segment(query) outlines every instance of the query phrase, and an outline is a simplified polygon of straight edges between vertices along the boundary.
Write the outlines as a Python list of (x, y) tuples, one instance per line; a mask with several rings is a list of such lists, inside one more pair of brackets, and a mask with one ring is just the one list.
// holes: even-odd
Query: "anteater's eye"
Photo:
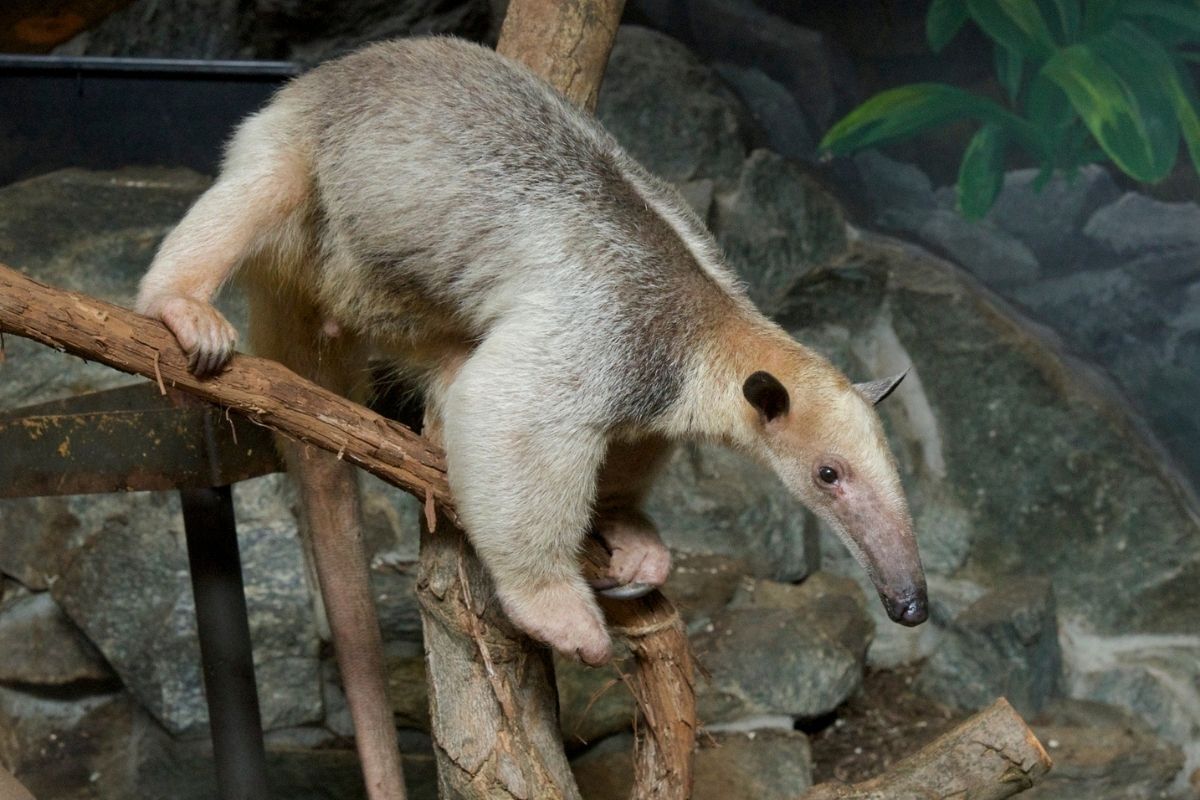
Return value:
[(832, 485), (838, 481), (839, 477), (837, 470), (829, 466), (821, 466), (818, 470), (818, 476), (822, 482)]

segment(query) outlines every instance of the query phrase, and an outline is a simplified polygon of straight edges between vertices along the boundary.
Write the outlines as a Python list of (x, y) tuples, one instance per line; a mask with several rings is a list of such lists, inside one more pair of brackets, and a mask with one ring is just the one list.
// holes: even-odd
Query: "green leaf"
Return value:
[(1043, 61), (1054, 52), (1056, 45), (1037, 4), (1030, 0), (966, 0), (971, 17), (990, 38), (1032, 60)]
[(935, 53), (939, 52), (950, 42), (963, 26), (969, 17), (965, 0), (933, 0), (928, 12), (926, 22), (927, 37), (931, 48)]
[(1053, 31), (1057, 34), (1056, 38), (1060, 43), (1067, 44), (1073, 43), (1078, 39), (1081, 25), (1081, 12), (1079, 0), (1041, 0), (1040, 6)]
[[(1127, 71), (1134, 73), (1146, 82), (1150, 88), (1146, 89), (1148, 99), (1153, 89), (1161, 92), (1172, 111), (1182, 134), (1193, 164), (1200, 172), (1200, 124), (1194, 88), (1186, 70), (1180, 71), (1168, 52), (1154, 39), (1130, 23), (1119, 23), (1098, 42), (1103, 56), (1119, 67), (1123, 65)], [(1162, 146), (1170, 150), (1173, 163), (1177, 142), (1177, 133), (1169, 143), (1163, 142)]]
[(1170, 102), (1152, 86), (1153, 82), (1122, 65), (1120, 73), (1090, 45), (1081, 44), (1061, 49), (1042, 67), (1042, 73), (1063, 89), (1073, 106), (1097, 141), (1117, 166), (1136, 179), (1151, 182), (1161, 179), (1170, 169), (1175, 155), (1162, 146), (1169, 137), (1177, 141), (1178, 128), (1173, 116), (1168, 119), (1164, 116), (1162, 105)]
[(1085, 38), (1101, 33), (1109, 28), (1116, 20), (1121, 9), (1122, 4), (1126, 0), (1086, 0), (1084, 8), (1083, 31)]
[(1020, 92), (1023, 64), (1023, 59), (1019, 53), (997, 42), (994, 48), (994, 65), (999, 81), (1004, 87), (1011, 101), (1015, 103)]
[(1003, 184), (1005, 141), (1003, 130), (997, 125), (989, 124), (982, 127), (971, 140), (961, 161), (957, 186), (958, 207), (966, 218), (974, 220), (982, 218), (992, 206)]
[(1013, 136), (1035, 148), (1041, 147), (1041, 140), (1033, 127), (992, 101), (944, 84), (923, 83), (908, 85), (885, 91), (869, 99), (835, 124), (826, 134), (819, 147), (822, 151), (841, 155), (891, 142), (958, 119), (973, 118), (1007, 127)]
[(1200, 36), (1200, 2), (1171, 2), (1167, 0), (1126, 0), (1120, 7), (1120, 16), (1127, 18), (1141, 18), (1165, 22), (1181, 32), (1182, 41)]

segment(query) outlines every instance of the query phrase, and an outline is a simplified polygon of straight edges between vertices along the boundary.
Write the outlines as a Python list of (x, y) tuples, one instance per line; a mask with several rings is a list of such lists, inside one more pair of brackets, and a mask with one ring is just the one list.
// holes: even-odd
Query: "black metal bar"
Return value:
[(204, 678), (218, 783), (223, 800), (268, 800), (262, 727), (255, 681), (246, 604), (230, 486), (214, 488), (180, 490), (199, 635)]
[(115, 73), (130, 73), (137, 77), (177, 77), (183, 79), (193, 76), (202, 79), (230, 78), (244, 80), (260, 79), (276, 82), (281, 78), (293, 77), (301, 72), (301, 66), (294, 62), (255, 60), (212, 60), (82, 56), (0, 54), (0, 74), (17, 72), (106, 74)]

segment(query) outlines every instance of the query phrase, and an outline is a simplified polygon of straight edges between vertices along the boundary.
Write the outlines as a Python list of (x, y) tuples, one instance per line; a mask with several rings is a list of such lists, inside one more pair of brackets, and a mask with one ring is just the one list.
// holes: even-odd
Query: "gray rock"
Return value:
[(252, 2), (189, 0), (140, 0), (107, 16), (97, 26), (75, 37), (55, 50), (59, 54), (217, 59), (291, 59), (310, 64), (370, 41), (402, 35), (449, 33), (477, 39), (486, 35), (492, 24), (490, 4), (485, 0), (446, 2), (439, 0), (408, 0), (399, 4), (374, 0), (351, 0), (333, 5), (282, 0), (256, 0)]
[(1001, 286), (1026, 283), (1038, 277), (1041, 268), (1032, 251), (1020, 241), (985, 221), (975, 222), (966, 220), (957, 212), (938, 209), (931, 212), (916, 231), (920, 239), (953, 258), (986, 283), (993, 286)]
[(85, 536), (79, 529), (79, 519), (71, 513), (68, 499), (61, 497), (0, 500), (0, 571), (15, 578), (20, 584), (32, 590), (43, 591), (47, 589), (51, 580), (59, 571), (59, 559)]
[(1150, 251), (1169, 251), (1173, 249), (1200, 247), (1200, 207), (1195, 203), (1170, 203), (1158, 201), (1134, 192), (1128, 192), (1116, 201), (1097, 210), (1084, 226), (1084, 233), (1092, 240), (1119, 255), (1137, 255)]
[(147, 739), (156, 735), (162, 739), (167, 738), (126, 693), (92, 694), (77, 698), (36, 696), (4, 687), (0, 687), (0, 759), (0, 763), (17, 775), (34, 796), (48, 800), (65, 796), (77, 800), (103, 800), (107, 798), (140, 796), (129, 792), (134, 776), (132, 766)]
[(769, 470), (725, 449), (713, 445), (690, 443), (679, 447), (651, 491), (645, 508), (671, 549), (688, 553), (715, 554), (744, 559), (756, 575), (783, 580), (797, 580), (813, 569), (807, 558), (806, 538), (809, 524), (800, 506)]
[[(812, 784), (812, 759), (807, 737), (797, 731), (761, 730), (744, 733), (716, 732), (700, 737), (694, 765), (694, 800), (783, 800), (796, 797)], [(633, 737), (626, 734), (608, 738), (571, 763), (582, 794), (590, 800), (614, 800), (629, 797), (633, 786), (632, 753)]]
[(789, 159), (811, 161), (815, 159), (817, 141), (811, 125), (793, 96), (784, 86), (754, 67), (742, 67), (726, 62), (717, 62), (712, 65), (717, 72), (736, 93), (758, 125), (763, 146)]
[(639, 162), (660, 176), (675, 183), (707, 178), (721, 182), (735, 179), (745, 153), (744, 134), (739, 123), (739, 102), (708, 67), (701, 64), (683, 45), (668, 37), (637, 26), (623, 26), (618, 33), (599, 98), (597, 115), (604, 125)]
[(861, 596), (851, 580), (816, 574), (798, 587), (759, 581), (692, 638), (698, 661), (712, 674), (712, 681), (699, 687), (697, 700), (699, 717), (709, 723), (737, 720), (760, 715), (815, 717), (830, 712), (861, 684), (864, 655), (874, 629), (861, 604)]
[(1019, 169), (1006, 174), (1003, 187), (986, 219), (1028, 246), (1048, 273), (1060, 274), (1074, 267), (1090, 268), (1087, 260), (1074, 257), (1082, 252), (1084, 242), (1080, 231), (1094, 211), (1118, 199), (1119, 191), (1109, 172), (1099, 165), (1085, 165), (1072, 179), (1057, 174), (1039, 191), (1033, 187), (1039, 171), (1035, 169)]
[(632, 5), (652, 20), (656, 26), (683, 40), (707, 61), (721, 61), (761, 71), (788, 89), (816, 130), (827, 130), (837, 114), (848, 110), (854, 93), (854, 70), (849, 61), (823, 33), (800, 26), (766, 11), (754, 0), (692, 0), (686, 3), (643, 0)]
[(920, 691), (952, 707), (974, 711), (1002, 696), (1023, 714), (1035, 714), (1062, 690), (1062, 656), (1059, 647), (1055, 604), (1051, 583), (1046, 579), (1025, 578), (1012, 580), (981, 598), (952, 621), (939, 646), (920, 673), (917, 686)]
[[(201, 734), (206, 723), (192, 598), (177, 502), (173, 495), (145, 493), (78, 500), (77, 514), (90, 537), (72, 551), (52, 589), (55, 600), (105, 656), (125, 684), (168, 729), (177, 734)], [(287, 727), (321, 718), (317, 662), (318, 645), (310, 595), (294, 523), (286, 518), (259, 518), (244, 512), (239, 519), (239, 535), (261, 705), (265, 727)], [(276, 477), (241, 484), (237, 493), (271, 492), (254, 485), (279, 483)]]
[(0, 640), (6, 643), (0, 654), (0, 683), (58, 686), (78, 681), (104, 681), (113, 679), (114, 674), (100, 653), (65, 616), (47, 592), (8, 598), (0, 606)]
[(1154, 736), (1141, 722), (1122, 709), (1094, 702), (1059, 700), (1043, 711), (1032, 723), (1033, 732), (1047, 748), (1055, 766), (1026, 796), (1035, 800), (1153, 800), (1157, 798), (1183, 796), (1175, 793), (1173, 784), (1184, 762), (1179, 749)]
[(1200, 635), (1155, 636), (1137, 633), (1115, 636), (1098, 635), (1081, 621), (1065, 626), (1063, 640), (1068, 686), (1071, 696), (1108, 703), (1128, 709), (1160, 736), (1185, 748), (1188, 775), (1200, 766), (1200, 695), (1200, 674), (1196, 666), (1200, 661)]
[(1152, 252), (1141, 255), (1123, 265), (1125, 270), (1139, 279), (1162, 290), (1173, 291), (1183, 287), (1195, 286), (1200, 279), (1200, 246), (1183, 248), (1167, 252)]
[(1013, 298), (1034, 312), (1037, 317), (1051, 325), (1078, 349), (1104, 363), (1109, 363), (1134, 340), (1145, 345), (1162, 336), (1162, 322), (1168, 311), (1161, 296), (1135, 274), (1123, 267), (1109, 270), (1082, 272), (1035, 282), (1012, 290)]
[(845, 222), (839, 205), (796, 165), (769, 151), (756, 149), (745, 162), (734, 193), (720, 197), (714, 231), (731, 264), (746, 283), (751, 297), (762, 310), (769, 314), (780, 309), (788, 293), (805, 279), (828, 264), (846, 250)]
[(725, 607), (733, 597), (743, 577), (749, 575), (752, 571), (748, 562), (743, 559), (726, 556), (690, 553), (674, 553), (672, 567), (666, 591), (688, 625), (693, 626), (706, 622), (715, 614)]
[(873, 208), (873, 223), (883, 228), (902, 231), (918, 231), (936, 206), (931, 181), (917, 166), (892, 159), (877, 150), (867, 150), (856, 154), (853, 158)]

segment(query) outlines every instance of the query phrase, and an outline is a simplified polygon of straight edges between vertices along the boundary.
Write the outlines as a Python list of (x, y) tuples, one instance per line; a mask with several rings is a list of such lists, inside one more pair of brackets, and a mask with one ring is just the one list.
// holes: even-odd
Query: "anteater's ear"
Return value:
[(871, 404), (876, 405), (889, 396), (903, 380), (907, 373), (907, 369), (903, 372), (891, 377), (871, 382), (854, 384), (854, 388)]
[(771, 421), (788, 412), (790, 402), (788, 392), (776, 377), (765, 371), (757, 371), (748, 377), (743, 386), (743, 393), (750, 404), (755, 407), (765, 421)]

